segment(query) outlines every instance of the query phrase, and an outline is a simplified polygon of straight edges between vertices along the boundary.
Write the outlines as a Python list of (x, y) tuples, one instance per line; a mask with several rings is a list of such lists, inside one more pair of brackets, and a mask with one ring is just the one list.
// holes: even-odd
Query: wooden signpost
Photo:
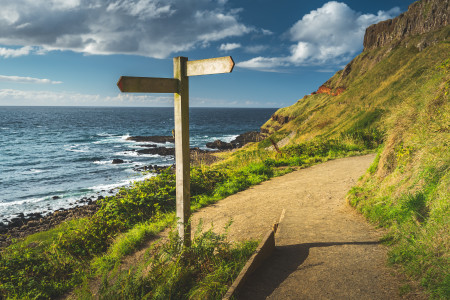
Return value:
[(174, 93), (175, 144), (176, 178), (176, 216), (178, 220), (178, 232), (185, 245), (190, 245), (191, 234), (191, 230), (189, 222), (190, 214), (190, 157), (189, 134), (189, 76), (206, 75), (232, 72), (234, 66), (234, 62), (230, 56), (217, 58), (189, 61), (187, 57), (175, 57), (173, 60), (174, 74), (174, 78), (131, 77), (125, 76), (121, 76), (117, 84), (121, 92), (138, 93)]

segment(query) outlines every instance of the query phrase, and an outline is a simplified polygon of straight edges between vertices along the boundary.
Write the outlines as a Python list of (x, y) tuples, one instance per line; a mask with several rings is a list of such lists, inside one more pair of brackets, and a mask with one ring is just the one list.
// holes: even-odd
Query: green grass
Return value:
[[(343, 85), (347, 90), (340, 96), (312, 95), (302, 99), (293, 105), (275, 112), (282, 118), (287, 115), (291, 121), (282, 125), (270, 119), (262, 128), (276, 136), (277, 132), (296, 132), (292, 147), (299, 143), (305, 145), (314, 138), (334, 140), (363, 149), (379, 147), (378, 155), (359, 185), (350, 192), (348, 201), (373, 222), (390, 230), (386, 240), (390, 241), (389, 262), (401, 269), (413, 280), (419, 281), (434, 298), (450, 299), (449, 251), (450, 247), (449, 208), (449, 154), (450, 110), (449, 106), (450, 80), (449, 38), (450, 25), (438, 31), (405, 39), (394, 47), (389, 46), (364, 52), (352, 61), (350, 73), (344, 78), (342, 70), (326, 82), (331, 89)], [(415, 46), (424, 40), (438, 42), (420, 51)], [(307, 155), (285, 160), (299, 160), (306, 161)]]
[(403, 269), (411, 279), (419, 281), (427, 290), (433, 299), (450, 299), (450, 260), (449, 256), (450, 234), (450, 203), (449, 199), (450, 175), (449, 128), (450, 112), (449, 89), (450, 69), (447, 59), (429, 69), (436, 73), (428, 76), (423, 88), (432, 88), (427, 94), (420, 91), (424, 98), (409, 99), (404, 105), (398, 105), (398, 112), (391, 115), (389, 120), (390, 126), (387, 131), (387, 143), (380, 149), (376, 160), (358, 186), (352, 189), (348, 198), (350, 203), (376, 224), (388, 228), (389, 232), (386, 238), (390, 245), (389, 263)]
[[(357, 186), (350, 191), (348, 201), (373, 222), (388, 229), (389, 261), (426, 287), (432, 298), (450, 299), (449, 249), (450, 215), (449, 191), (450, 181), (450, 156), (448, 135), (450, 131), (450, 75), (449, 44), (450, 25), (441, 30), (428, 34), (428, 39), (442, 41), (419, 52), (415, 46), (423, 37), (411, 37), (392, 49), (386, 47), (365, 52), (353, 60), (351, 72), (345, 77), (339, 72), (327, 82), (331, 87), (346, 86), (346, 92), (335, 97), (322, 94), (306, 97), (289, 107), (278, 110), (277, 115), (288, 117), (291, 121), (281, 126), (271, 119), (264, 125), (276, 143), (294, 131), (292, 143), (281, 149), (281, 154), (265, 150), (271, 143), (268, 139), (232, 153), (223, 161), (215, 165), (191, 168), (191, 210), (197, 209), (271, 178), (301, 168), (332, 159), (378, 151), (377, 158)], [(251, 245), (225, 245), (223, 240), (211, 232), (194, 243), (192, 248), (181, 249), (174, 239), (142, 265), (131, 268), (128, 272), (117, 275), (118, 267), (125, 256), (132, 253), (161, 230), (174, 222), (175, 196), (174, 173), (169, 170), (160, 175), (122, 190), (116, 196), (103, 199), (99, 210), (93, 217), (66, 222), (49, 231), (40, 233), (18, 241), (0, 251), (0, 299), (44, 299), (55, 298), (77, 287), (86, 290), (91, 279), (97, 277), (103, 278), (102, 292), (105, 298), (120, 295), (133, 298), (148, 294), (150, 298), (185, 295), (196, 297), (216, 297), (214, 290), (223, 291), (232, 279), (223, 280), (230, 267), (223, 265), (204, 253), (222, 247), (227, 248), (226, 261), (232, 265), (242, 257), (234, 249), (247, 253)], [(158, 273), (143, 276), (141, 271), (151, 264)], [(201, 273), (197, 268), (198, 254), (206, 259), (200, 266)], [(116, 274), (120, 280), (111, 281), (110, 274)]]
[[(184, 247), (177, 235), (172, 232), (169, 241), (157, 246), (157, 249), (150, 249), (143, 263), (122, 272), (113, 278), (104, 275), (98, 295), (100, 299), (221, 299), (256, 248), (258, 241), (252, 241), (233, 244), (226, 241), (226, 234), (219, 235), (213, 232), (212, 228), (202, 233), (199, 227), (190, 247)], [(149, 272), (143, 272), (146, 268)]]
[[(101, 208), (92, 217), (66, 222), (49, 231), (30, 236), (23, 241), (18, 241), (0, 252), (0, 295), (5, 298), (33, 298), (44, 299), (53, 298), (77, 287), (81, 290), (86, 290), (91, 280), (96, 277), (104, 277), (116, 270), (125, 256), (132, 253), (141, 245), (153, 237), (164, 228), (174, 223), (175, 197), (175, 176), (169, 168), (161, 174), (146, 181), (133, 183), (132, 187), (121, 189), (117, 195), (103, 199), (99, 202)], [(191, 167), (191, 209), (195, 210), (274, 177), (290, 172), (292, 166), (304, 167), (334, 158), (365, 153), (366, 149), (353, 143), (346, 144), (341, 140), (316, 140), (284, 149), (282, 156), (277, 156), (272, 152), (256, 147), (256, 150), (238, 150), (224, 163), (212, 166)], [(210, 275), (207, 280), (214, 281), (215, 275)]]

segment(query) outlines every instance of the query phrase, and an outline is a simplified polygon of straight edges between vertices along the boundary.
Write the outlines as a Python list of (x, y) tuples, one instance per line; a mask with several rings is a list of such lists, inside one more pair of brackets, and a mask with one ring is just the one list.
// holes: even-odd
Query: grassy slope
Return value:
[[(435, 295), (446, 297), (449, 277), (444, 273), (448, 268), (448, 188), (449, 184), (448, 163), (449, 102), (448, 97), (449, 64), (446, 55), (450, 51), (449, 42), (442, 42), (421, 52), (414, 47), (401, 45), (393, 49), (379, 49), (365, 53), (354, 60), (351, 72), (344, 77), (340, 71), (327, 83), (332, 87), (344, 86), (348, 89), (341, 96), (315, 95), (301, 100), (293, 106), (280, 110), (278, 114), (288, 116), (292, 119), (273, 135), (278, 140), (294, 132), (292, 144), (284, 148), (282, 156), (264, 149), (272, 144), (268, 140), (235, 152), (226, 160), (214, 167), (202, 167), (191, 171), (192, 209), (206, 205), (272, 177), (290, 171), (276, 167), (291, 166), (305, 167), (325, 160), (372, 151), (384, 135), (384, 147), (377, 162), (350, 196), (350, 202), (373, 220), (391, 229), (391, 237), (396, 246), (391, 255), (393, 262), (401, 262), (410, 270), (416, 270)], [(0, 298), (28, 297), (46, 298), (60, 295), (92, 276), (106, 274), (117, 267), (124, 255), (131, 253), (148, 237), (173, 221), (173, 175), (167, 174), (140, 184), (116, 197), (107, 198), (95, 218), (68, 222), (51, 231), (33, 236), (0, 252)], [(449, 36), (450, 27), (427, 37), (432, 40)], [(403, 42), (415, 46), (420, 37)], [(265, 126), (281, 126), (270, 120)]]
[[(278, 116), (287, 117), (291, 120), (283, 125), (271, 119), (263, 127), (273, 133), (274, 140), (279, 140), (294, 131), (291, 144), (317, 137), (344, 139), (354, 135), (371, 136), (382, 134), (384, 143), (374, 164), (349, 195), (349, 202), (375, 223), (390, 229), (389, 239), (391, 243), (390, 262), (401, 265), (409, 275), (420, 280), (434, 298), (450, 298), (450, 264), (449, 259), (450, 239), (450, 189), (450, 103), (449, 99), (450, 71), (450, 25), (442, 30), (422, 36), (412, 37), (395, 46), (388, 46), (363, 53), (352, 61), (350, 73), (342, 77), (343, 70), (339, 72), (326, 83), (331, 87), (346, 86), (346, 91), (339, 96), (313, 95), (303, 98), (293, 105), (275, 112)], [(423, 40), (440, 42), (421, 51), (414, 46)]]
[[(442, 42), (421, 52), (414, 46), (424, 37), (415, 37), (406, 40), (400, 45), (391, 50), (389, 46), (380, 49), (376, 49), (362, 53), (352, 61), (350, 73), (343, 77), (341, 71), (337, 72), (326, 84), (336, 89), (339, 85), (346, 87), (346, 91), (338, 96), (332, 96), (321, 94), (306, 96), (293, 105), (279, 110), (274, 114), (289, 117), (290, 121), (282, 126), (276, 121), (270, 120), (261, 127), (273, 132), (273, 128), (281, 127), (278, 131), (290, 132), (295, 130), (296, 134), (294, 141), (306, 140), (319, 135), (326, 137), (338, 136), (342, 132), (352, 129), (355, 125), (365, 128), (369, 127), (372, 122), (378, 122), (379, 129), (385, 129), (379, 117), (389, 115), (397, 106), (406, 100), (426, 96), (436, 90), (440, 82), (439, 76), (433, 81), (428, 77), (433, 76), (438, 72), (433, 67), (439, 65), (447, 58), (448, 48), (448, 42)], [(443, 30), (430, 34), (427, 39), (434, 40), (444, 40), (450, 33), (448, 27)]]

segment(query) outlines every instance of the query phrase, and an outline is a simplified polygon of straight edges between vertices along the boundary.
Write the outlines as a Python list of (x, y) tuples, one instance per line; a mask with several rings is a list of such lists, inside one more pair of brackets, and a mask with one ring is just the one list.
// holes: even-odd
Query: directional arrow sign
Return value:
[(121, 92), (140, 93), (178, 93), (179, 89), (178, 84), (179, 80), (172, 78), (161, 78), (141, 77), (137, 77), (121, 76), (117, 84)]
[(184, 245), (190, 245), (191, 239), (191, 231), (189, 219), (190, 213), (190, 158), (189, 135), (189, 76), (206, 75), (211, 74), (228, 73), (232, 72), (234, 66), (234, 62), (230, 56), (217, 58), (189, 61), (187, 57), (178, 57), (174, 58), (174, 78), (129, 77), (123, 75), (119, 80), (117, 84), (121, 92), (146, 93), (174, 93), (175, 147), (176, 171), (176, 216), (178, 220), (178, 232), (183, 241)]
[(189, 61), (187, 61), (187, 73), (186, 71), (187, 76), (207, 75), (211, 74), (228, 73), (232, 72), (235, 64), (230, 55), (226, 57), (214, 58), (208, 59)]

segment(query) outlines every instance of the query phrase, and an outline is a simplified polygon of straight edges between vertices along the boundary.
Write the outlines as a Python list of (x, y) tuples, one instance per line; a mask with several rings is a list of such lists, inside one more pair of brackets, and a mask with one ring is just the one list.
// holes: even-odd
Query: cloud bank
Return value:
[(8, 48), (2, 47), (0, 47), (0, 57), (6, 58), (15, 57), (25, 56), (30, 54), (30, 53), (34, 51), (34, 48), (29, 46), (26, 46), (21, 48), (15, 49)]
[[(174, 95), (136, 94), (118, 94), (115, 96), (104, 96), (96, 94), (88, 94), (68, 92), (42, 91), (27, 91), (12, 89), (0, 89), (0, 106), (4, 105), (11, 106), (97, 106), (140, 107), (173, 107)], [(256, 104), (260, 107), (275, 107), (279, 104), (273, 102), (262, 103), (249, 100), (211, 99), (190, 97), (190, 107), (255, 107)]]
[(0, 48), (0, 56), (9, 57), (25, 55), (31, 51), (30, 46), (38, 46), (46, 50), (70, 50), (90, 54), (133, 54), (157, 58), (166, 58), (174, 53), (184, 51), (227, 38), (241, 36), (254, 30), (238, 20), (239, 9), (226, 9), (226, 1), (198, 0), (114, 0), (110, 1), (98, 0), (16, 0), (3, 2), (0, 12), (0, 44), (13, 46), (18, 45), (27, 46), (19, 50)]
[(54, 81), (47, 79), (43, 79), (28, 77), (12, 76), (0, 75), (0, 81), (4, 81), (20, 83), (25, 83), (44, 84), (60, 84), (63, 82), (59, 81)]
[(60, 106), (136, 106), (140, 107), (147, 106), (173, 106), (173, 96), (165, 95), (142, 95), (120, 94), (116, 96), (104, 96), (93, 94), (87, 94), (67, 92), (43, 91), (27, 91), (12, 89), (0, 89), (0, 105), (26, 106), (30, 105), (35, 106), (43, 105)]
[(394, 17), (400, 13), (399, 7), (394, 8), (388, 11), (379, 11), (377, 15), (371, 14), (362, 14), (351, 9), (347, 4), (341, 2), (331, 1), (305, 15), (288, 30), (285, 35), (292, 43), (289, 49), (289, 55), (278, 57), (256, 57), (238, 64), (239, 67), (257, 69), (268, 71), (273, 71), (280, 67), (310, 65), (324, 65), (329, 64), (338, 65), (351, 59), (356, 53), (362, 49), (363, 41), (365, 30), (369, 25)]

